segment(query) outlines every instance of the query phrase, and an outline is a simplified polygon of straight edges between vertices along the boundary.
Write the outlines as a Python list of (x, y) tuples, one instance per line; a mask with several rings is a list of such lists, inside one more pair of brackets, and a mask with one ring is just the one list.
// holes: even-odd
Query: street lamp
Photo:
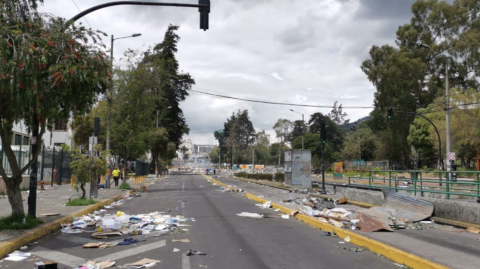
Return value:
[[(446, 113), (446, 154), (447, 166), (447, 170), (450, 171), (451, 165), (451, 164), (448, 160), (448, 156), (450, 152), (450, 111), (449, 102), (450, 104), (449, 95), (449, 76), (448, 72), (449, 64), (448, 58), (447, 58), (445, 66), (445, 74), (440, 74), (439, 77), (441, 79), (445, 78), (445, 82), (446, 84), (445, 88), (446, 92), (446, 109), (445, 107)], [(430, 49), (429, 45), (424, 44), (420, 44), (420, 47), (427, 48), (425, 49)], [(459, 78), (459, 73), (457, 72), (453, 75), (456, 77), (450, 77), (453, 79)]]
[[(110, 138), (111, 118), (111, 114), (110, 110), (111, 102), (111, 94), (113, 90), (113, 55), (114, 41), (118, 39), (137, 37), (141, 36), (141, 34), (139, 33), (135, 33), (130, 36), (120, 37), (118, 38), (114, 38), (114, 35), (111, 35), (111, 51), (110, 55), (111, 71), (112, 73), (110, 77), (110, 87), (108, 92), (107, 93), (107, 132), (106, 143), (106, 147), (107, 153), (110, 149)], [(106, 179), (106, 187), (109, 188), (110, 186), (110, 178), (109, 174), (107, 174)]]
[[(298, 112), (293, 110), (294, 109), (290, 109), (290, 111), (298, 114), (302, 116), (302, 121), (304, 124), (304, 114)], [(302, 130), (302, 149), (304, 149), (304, 133), (303, 135), (304, 130)]]
[(112, 73), (110, 77), (110, 88), (108, 93), (107, 94), (107, 128), (106, 147), (107, 152), (110, 148), (110, 129), (111, 121), (110, 106), (111, 98), (110, 94), (112, 93), (113, 87), (113, 59), (114, 41), (120, 39), (130, 38), (134, 37), (138, 37), (142, 35), (141, 33), (135, 33), (130, 36), (126, 36), (117, 38), (114, 38), (114, 35), (111, 35), (111, 50), (110, 57), (111, 67)]

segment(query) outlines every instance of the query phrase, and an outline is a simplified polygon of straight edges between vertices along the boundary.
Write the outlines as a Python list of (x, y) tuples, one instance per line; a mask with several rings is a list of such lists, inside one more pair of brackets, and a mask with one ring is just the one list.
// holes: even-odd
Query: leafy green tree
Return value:
[(350, 123), (349, 122), (349, 119), (345, 120), (346, 115), (347, 117), (347, 112), (343, 112), (342, 104), (341, 104), (337, 106), (338, 102), (339, 101), (335, 101), (334, 104), (333, 108), (329, 114), (327, 114), (328, 117), (339, 126)]
[(320, 134), (321, 124), (322, 121), (325, 122), (326, 136), (326, 142), (333, 151), (334, 152), (341, 152), (346, 135), (346, 131), (335, 123), (330, 117), (326, 116), (319, 112), (312, 114), (308, 123), (310, 127), (310, 132), (316, 134)]
[[(307, 131), (307, 127), (304, 121), (300, 120), (297, 120), (293, 122), (293, 126), (292, 131), (290, 137), (290, 141), (292, 141), (299, 137), (301, 138), (305, 133)], [(301, 150), (301, 146), (300, 144), (300, 148)]]
[[(7, 175), (1, 161), (0, 164), (0, 173), (6, 184), (9, 202), (12, 208), (12, 214), (24, 214), (23, 202), (19, 187), (22, 181), (22, 175), (38, 157), (45, 128), (57, 119), (66, 119), (73, 115), (83, 114), (87, 110), (96, 102), (96, 96), (105, 92), (109, 76), (109, 63), (106, 59), (102, 47), (95, 43), (100, 38), (97, 32), (82, 26), (66, 25), (64, 19), (37, 13), (37, 0), (5, 0), (0, 3), (0, 67), (0, 135), (2, 146), (13, 175)], [(20, 167), (11, 148), (11, 141), (13, 125), (22, 121), (34, 135), (40, 129), (36, 138), (36, 153), (24, 167)], [(94, 43), (88, 41), (93, 39)]]
[[(189, 94), (188, 92), (195, 83), (194, 79), (187, 73), (180, 72), (180, 67), (175, 55), (178, 51), (177, 47), (180, 38), (176, 32), (179, 28), (179, 26), (169, 25), (162, 42), (158, 44), (151, 50), (145, 51), (141, 65), (148, 74), (146, 84), (155, 102), (155, 111), (160, 111), (159, 125), (166, 128), (169, 136), (169, 141), (173, 143), (178, 147), (181, 143), (183, 135), (188, 134), (189, 129), (179, 104), (184, 101)], [(155, 119), (157, 113), (152, 113), (152, 119)]]
[[(72, 171), (75, 176), (75, 182), (76, 186), (82, 190), (82, 195), (81, 199), (85, 199), (86, 192), (85, 188), (85, 184), (93, 182), (96, 183), (98, 175), (105, 174), (106, 172), (106, 163), (105, 158), (91, 157), (92, 156), (86, 157), (85, 155), (78, 153), (73, 154), (73, 160), (70, 164)], [(106, 156), (106, 152), (102, 152), (101, 156)]]
[[(275, 131), (277, 139), (279, 139), (279, 140), (282, 145), (283, 146), (278, 149), (281, 149), (285, 147), (285, 142), (290, 141), (289, 138), (290, 134), (292, 130), (293, 126), (292, 122), (286, 119), (279, 118), (273, 127)], [(282, 157), (282, 150), (277, 150), (278, 162), (278, 166), (280, 166)]]
[(280, 159), (278, 166), (281, 166), (284, 162), (284, 155), (285, 151), (290, 149), (289, 147), (280, 142), (276, 142), (278, 143), (272, 143), (269, 149), (270, 155), (269, 163), (272, 164), (276, 164)]
[(93, 134), (94, 130), (93, 126), (95, 117), (100, 117), (100, 132), (98, 138), (98, 144), (105, 145), (106, 137), (107, 124), (107, 120), (106, 115), (107, 111), (106, 102), (100, 101), (90, 112), (83, 115), (78, 115), (74, 117), (71, 126), (73, 132), (73, 136), (72, 138), (75, 146), (89, 149), (88, 148), (89, 139)]
[(370, 128), (360, 128), (355, 132), (351, 134), (347, 135), (342, 152), (342, 157), (346, 160), (360, 160), (360, 158), (363, 160), (375, 160), (376, 139), (372, 132)]
[(215, 147), (209, 155), (210, 159), (211, 162), (214, 163), (218, 163), (219, 161), (219, 147), (217, 147), (219, 146)]
[(226, 138), (225, 142), (228, 149), (229, 154), (231, 157), (232, 167), (234, 162), (238, 164), (239, 159), (237, 158), (245, 154), (239, 154), (246, 149), (255, 142), (256, 133), (248, 114), (248, 110), (238, 110), (236, 114), (234, 112), (224, 125), (224, 135)]

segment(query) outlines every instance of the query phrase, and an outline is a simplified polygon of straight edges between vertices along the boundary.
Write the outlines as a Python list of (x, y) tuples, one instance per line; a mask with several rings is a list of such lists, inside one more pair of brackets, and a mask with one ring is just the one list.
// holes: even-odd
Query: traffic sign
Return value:
[(456, 159), (455, 152), (449, 152), (448, 155), (448, 159), (451, 161), (455, 161)]

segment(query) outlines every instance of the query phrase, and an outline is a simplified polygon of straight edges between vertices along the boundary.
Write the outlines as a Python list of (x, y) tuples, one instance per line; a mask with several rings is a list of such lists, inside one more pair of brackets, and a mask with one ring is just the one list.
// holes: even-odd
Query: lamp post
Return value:
[[(107, 126), (106, 143), (106, 147), (107, 153), (110, 149), (110, 140), (111, 118), (111, 96), (113, 89), (113, 57), (114, 41), (118, 39), (121, 39), (135, 37), (141, 36), (141, 34), (137, 33), (136, 33), (129, 36), (122, 37), (116, 38), (114, 38), (114, 35), (111, 35), (111, 47), (110, 60), (111, 68), (110, 85), (109, 89), (107, 93)], [(109, 188), (110, 186), (110, 176), (111, 175), (107, 174), (105, 182), (106, 182), (106, 187)], [(107, 169), (108, 167), (108, 159), (107, 161)]]
[[(290, 111), (298, 114), (302, 116), (302, 121), (304, 124), (304, 114), (298, 112), (293, 110), (294, 109), (290, 109)], [(304, 136), (303, 131), (305, 130), (302, 130), (302, 149), (304, 149)]]
[[(445, 70), (445, 75), (441, 74), (440, 74), (439, 78), (442, 79), (445, 77), (445, 81), (446, 101), (446, 108), (445, 106), (446, 114), (446, 153), (447, 167), (447, 171), (450, 171), (451, 167), (451, 164), (449, 160), (448, 162), (448, 156), (450, 152), (451, 149), (450, 144), (450, 109), (449, 105), (450, 101), (449, 96), (449, 76), (448, 72), (449, 66), (449, 58), (446, 59)], [(420, 44), (421, 47), (428, 49), (430, 49), (429, 45), (424, 44)], [(459, 78), (459, 74), (460, 73), (456, 72), (454, 77), (451, 78), (454, 79)]]

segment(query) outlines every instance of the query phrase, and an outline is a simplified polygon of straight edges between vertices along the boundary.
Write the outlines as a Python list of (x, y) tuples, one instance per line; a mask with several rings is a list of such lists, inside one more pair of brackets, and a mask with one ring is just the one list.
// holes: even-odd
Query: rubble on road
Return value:
[(264, 219), (264, 215), (262, 215), (255, 213), (243, 212), (239, 214), (235, 214), (238, 216), (242, 217), (246, 217), (256, 219)]

